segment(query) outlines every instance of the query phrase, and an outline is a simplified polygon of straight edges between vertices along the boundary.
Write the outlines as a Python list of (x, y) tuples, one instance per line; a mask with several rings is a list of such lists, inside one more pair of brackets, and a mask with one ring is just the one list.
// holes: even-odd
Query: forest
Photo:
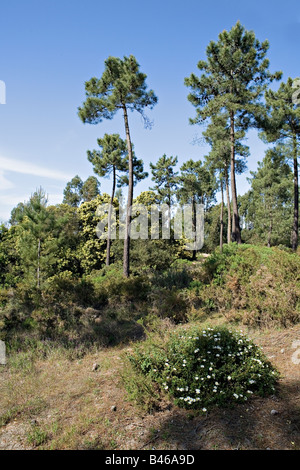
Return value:
[[(104, 134), (85, 151), (92, 175), (84, 180), (77, 174), (66, 184), (60, 204), (49, 205), (46, 190), (41, 186), (13, 209), (9, 221), (0, 225), (0, 339), (6, 344), (7, 364), (0, 369), (0, 436), (13, 423), (20, 421), (25, 430), (17, 439), (21, 448), (71, 449), (149, 449), (155, 444), (160, 449), (242, 448), (247, 449), (300, 448), (297, 367), (283, 352), (299, 348), (300, 287), (298, 158), (300, 153), (300, 78), (295, 77), (282, 81), (283, 71), (273, 71), (268, 58), (269, 45), (238, 22), (229, 31), (223, 30), (215, 41), (208, 42), (205, 57), (197, 62), (198, 74), (183, 71), (183, 84), (190, 107), (190, 124), (201, 131), (201, 141), (209, 145), (210, 152), (200, 160), (188, 159), (180, 166), (176, 155), (153, 155), (149, 173), (145, 170), (142, 156), (136, 155), (130, 125), (131, 112), (140, 114), (143, 125), (151, 130), (152, 124), (146, 112), (159, 104), (159, 98), (148, 85), (146, 75), (133, 55), (105, 59), (102, 77), (92, 77), (82, 85), (82, 103), (73, 103), (82, 125), (96, 125), (101, 136), (101, 122), (122, 114), (123, 126), (118, 133)], [(197, 204), (204, 208), (204, 242), (201, 249), (187, 249), (188, 236), (183, 232), (181, 240), (174, 236), (174, 207), (181, 208), (191, 205), (194, 230)], [(268, 146), (255, 171), (250, 172), (248, 192), (238, 195), (236, 177), (246, 172), (252, 154), (246, 137), (250, 129), (256, 130), (262, 142)], [(131, 228), (137, 215), (134, 211), (135, 204), (144, 206), (150, 224), (152, 207), (158, 208), (158, 237), (131, 237)], [(144, 420), (145, 434), (138, 436), (133, 424), (124, 438), (122, 416), (130, 423)], [(250, 406), (253, 415), (229, 431), (229, 424), (242, 413), (247, 414)], [(153, 185), (136, 195), (135, 185), (149, 176)], [(64, 417), (78, 399), (83, 400), (69, 425)], [(97, 235), (97, 227), (105, 215), (107, 221), (104, 238)], [(109, 194), (101, 190), (103, 179), (108, 177), (112, 188)], [(181, 436), (180, 425), (187, 420), (186, 440)], [(168, 218), (163, 220), (161, 207), (169, 207)], [(210, 434), (209, 426), (215, 426), (220, 434)], [(199, 437), (197, 433), (201, 426), (207, 431)], [(169, 231), (168, 238), (161, 235), (166, 226)], [(260, 430), (253, 432), (254, 417)], [(122, 224), (125, 236), (117, 237)], [(278, 413), (279, 424), (272, 421)], [(260, 410), (270, 409), (266, 416)], [(116, 214), (113, 226), (112, 211)]]

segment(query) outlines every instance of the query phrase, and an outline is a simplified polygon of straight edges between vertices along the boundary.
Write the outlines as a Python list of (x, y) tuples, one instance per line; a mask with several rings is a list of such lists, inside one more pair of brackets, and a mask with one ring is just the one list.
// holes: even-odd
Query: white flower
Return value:
[(231, 376), (228, 376), (228, 380), (231, 380)]
[(205, 408), (203, 408), (202, 411), (205, 412), (208, 410)]

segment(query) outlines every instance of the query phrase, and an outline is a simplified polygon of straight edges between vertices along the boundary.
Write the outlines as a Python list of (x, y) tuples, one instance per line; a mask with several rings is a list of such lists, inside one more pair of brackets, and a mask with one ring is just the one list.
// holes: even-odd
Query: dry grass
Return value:
[[(216, 410), (204, 416), (174, 407), (170, 402), (162, 403), (161, 409), (152, 414), (146, 414), (126, 400), (126, 395), (119, 375), (123, 365), (122, 354), (126, 348), (111, 348), (88, 354), (83, 359), (71, 361), (66, 359), (63, 354), (52, 355), (49, 359), (29, 364), (22, 368), (13, 367), (0, 369), (0, 425), (0, 449), (131, 449), (185, 449), (189, 450), (208, 449), (300, 449), (300, 365), (292, 363), (293, 342), (300, 339), (300, 325), (289, 329), (274, 331), (244, 330), (261, 346), (274, 365), (278, 367), (282, 375), (277, 396), (264, 399), (256, 399), (231, 409)], [(96, 371), (92, 370), (94, 362), (101, 367)], [(271, 414), (271, 410), (277, 410), (277, 414)]]

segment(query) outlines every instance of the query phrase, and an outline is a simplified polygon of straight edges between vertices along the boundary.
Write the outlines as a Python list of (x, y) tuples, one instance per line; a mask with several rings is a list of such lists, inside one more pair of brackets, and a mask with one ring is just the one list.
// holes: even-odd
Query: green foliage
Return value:
[(49, 438), (49, 435), (47, 431), (42, 429), (41, 427), (37, 425), (33, 425), (31, 430), (27, 432), (26, 436), (28, 444), (32, 445), (36, 447), (41, 446), (41, 445), (46, 443)]
[(109, 57), (105, 62), (105, 69), (100, 80), (94, 77), (89, 81), (85, 83), (86, 95), (86, 100), (82, 107), (79, 108), (78, 113), (81, 120), (85, 123), (98, 123), (105, 119), (111, 119), (118, 110), (124, 106), (131, 110), (135, 110), (142, 114), (145, 107), (150, 107), (150, 110), (157, 102), (157, 98), (152, 90), (147, 92), (146, 79), (146, 75), (140, 72), (138, 64), (135, 57), (131, 55), (122, 59), (115, 57)]
[(96, 299), (93, 285), (89, 280), (75, 278), (71, 272), (66, 271), (48, 278), (43, 285), (43, 294), (34, 286), (30, 286), (24, 282), (17, 285), (14, 290), (8, 292), (7, 297), (0, 311), (0, 332), (8, 338), (16, 331), (29, 333), (36, 330), (42, 335), (48, 335), (53, 338), (59, 331), (62, 337), (68, 334), (68, 329), (76, 328), (80, 325), (88, 307), (91, 305), (99, 306), (105, 303), (106, 299), (105, 295)]
[(277, 148), (268, 150), (262, 162), (258, 162), (258, 170), (255, 172), (251, 172), (252, 178), (248, 180), (251, 184), (251, 190), (241, 200), (241, 208), (240, 213), (244, 215), (244, 219), (248, 230), (248, 241), (254, 240), (269, 246), (284, 244), (288, 246), (290, 243), (290, 230), (292, 226), (292, 185), (293, 179), (292, 172), (286, 160), (286, 155), (282, 146)]
[[(135, 161), (132, 146), (128, 121), (128, 110), (139, 112), (144, 119), (145, 125), (150, 124), (144, 113), (145, 108), (152, 108), (158, 102), (153, 90), (147, 91), (146, 79), (146, 75), (140, 72), (136, 57), (132, 56), (122, 58), (110, 57), (105, 61), (105, 69), (100, 80), (94, 77), (89, 81), (85, 83), (86, 95), (86, 100), (81, 108), (78, 109), (78, 113), (81, 120), (85, 123), (97, 124), (104, 119), (112, 119), (119, 109), (123, 110), (123, 115), (126, 137), (128, 156), (128, 179), (124, 179), (124, 183), (128, 185), (128, 196), (127, 203), (128, 209), (131, 208), (133, 200), (134, 172), (138, 170), (139, 178), (142, 179), (148, 175), (143, 172), (143, 165), (141, 160)], [(126, 216), (123, 267), (124, 274), (127, 278), (130, 273), (130, 245), (129, 232), (131, 217), (129, 209)], [(109, 250), (107, 250), (108, 256), (109, 260)]]
[(21, 272), (20, 265), (20, 255), (17, 249), (17, 244), (21, 234), (20, 228), (17, 226), (13, 226), (9, 229), (2, 225), (0, 233), (0, 286), (7, 287), (15, 286), (19, 280)]
[[(131, 262), (132, 272), (136, 274), (146, 272), (150, 273), (155, 271), (161, 271), (169, 268), (180, 251), (180, 247), (178, 243), (173, 243), (169, 240), (131, 240)], [(119, 240), (113, 243), (114, 258), (116, 262), (121, 261), (123, 253), (122, 246)]]
[(140, 408), (148, 413), (152, 413), (160, 408), (162, 395), (157, 384), (148, 376), (137, 369), (133, 370), (131, 361), (125, 356), (124, 367), (120, 374), (123, 385), (127, 393), (127, 399), (135, 403)]
[(96, 177), (92, 176), (88, 177), (84, 183), (82, 180), (77, 174), (71, 181), (67, 183), (66, 187), (64, 190), (64, 195), (63, 204), (66, 204), (72, 207), (79, 207), (81, 202), (89, 202), (100, 194), (100, 184)]
[(152, 173), (152, 179), (155, 183), (154, 187), (150, 189), (158, 194), (158, 197), (161, 203), (165, 203), (171, 206), (175, 194), (176, 194), (178, 179), (177, 177), (178, 173), (174, 171), (174, 166), (175, 168), (178, 162), (178, 158), (172, 156), (168, 157), (165, 153), (163, 156), (159, 158), (156, 164), (150, 162), (150, 166)]
[(98, 144), (100, 148), (100, 151), (93, 150), (87, 152), (88, 159), (93, 165), (94, 172), (102, 177), (106, 177), (113, 173), (113, 187), (115, 186), (118, 175), (118, 172), (123, 172), (127, 170), (125, 159), (127, 154), (126, 142), (120, 138), (119, 134), (105, 134), (103, 138), (98, 140)]
[(300, 149), (300, 109), (298, 105), (294, 103), (293, 96), (295, 89), (293, 85), (294, 81), (289, 77), (286, 83), (281, 83), (277, 92), (270, 90), (266, 91), (265, 96), (267, 108), (267, 112), (263, 114), (264, 118), (260, 120), (260, 125), (263, 129), (262, 138), (270, 142), (277, 142), (281, 144), (285, 144), (285, 149), (290, 148), (290, 157), (293, 161), (294, 179), (294, 213), (291, 242), (293, 250), (296, 251), (298, 245), (299, 229), (299, 201), (298, 160)]
[(249, 245), (238, 246), (233, 244), (224, 248), (223, 254), (217, 251), (203, 264), (204, 270), (200, 278), (206, 285), (201, 291), (201, 298), (207, 314), (213, 310), (221, 311), (228, 319), (241, 320), (245, 323), (264, 327), (277, 326), (287, 326), (298, 322), (300, 318), (300, 256), (276, 248), (256, 247)]
[(232, 202), (233, 208), (232, 239), (240, 244), (241, 240), (236, 190), (235, 173), (236, 169), (235, 158), (238, 141), (246, 130), (256, 124), (256, 118), (262, 114), (261, 98), (269, 83), (273, 80), (281, 78), (281, 73), (277, 72), (273, 76), (269, 71), (269, 62), (266, 56), (269, 47), (268, 40), (261, 43), (256, 39), (254, 31), (246, 31), (239, 21), (229, 31), (223, 30), (219, 35), (217, 42), (211, 41), (208, 45), (206, 51), (206, 61), (202, 60), (198, 61), (198, 67), (201, 73), (200, 78), (194, 74), (185, 79), (185, 84), (191, 90), (188, 99), (196, 110), (196, 117), (190, 120), (190, 124), (201, 124), (223, 113), (223, 117), (227, 118), (230, 131), (230, 150)]
[(195, 326), (173, 332), (163, 347), (159, 340), (157, 344), (152, 340), (135, 347), (129, 358), (133, 368), (158, 384), (164, 392), (170, 395), (178, 406), (190, 409), (202, 409), (203, 411), (214, 406), (221, 406), (246, 401), (254, 395), (264, 396), (275, 393), (275, 386), (279, 376), (277, 372), (256, 345), (242, 334), (223, 328), (208, 328), (202, 330)]
[(150, 285), (148, 278), (142, 275), (125, 278), (122, 274), (121, 270), (117, 269), (113, 266), (104, 268), (101, 276), (94, 277), (94, 282), (98, 289), (97, 288), (98, 296), (100, 291), (104, 292), (111, 306), (116, 305), (121, 302), (137, 302), (146, 300), (149, 291)]
[(91, 176), (87, 178), (87, 179), (83, 184), (81, 192), (83, 202), (88, 202), (97, 197), (100, 193), (100, 184), (96, 177), (92, 176)]
[(183, 164), (180, 169), (181, 173), (178, 179), (179, 183), (178, 200), (183, 204), (195, 202), (204, 205), (206, 209), (210, 206), (214, 199), (216, 188), (216, 182), (213, 174), (209, 170), (207, 166), (198, 161), (189, 160)]
[(207, 61), (199, 60), (198, 69), (203, 73), (199, 79), (193, 74), (185, 80), (185, 84), (192, 90), (187, 99), (196, 107), (196, 116), (190, 123), (200, 123), (207, 118), (224, 109), (229, 113), (233, 112), (240, 119), (242, 129), (246, 129), (251, 122), (249, 115), (261, 109), (258, 102), (270, 81), (280, 78), (282, 74), (278, 72), (273, 75), (268, 71), (269, 63), (266, 57), (269, 47), (268, 40), (261, 43), (256, 39), (254, 32), (246, 30), (239, 21), (228, 31), (224, 30), (219, 35), (217, 42), (211, 41), (206, 48)]
[(82, 192), (83, 182), (81, 178), (77, 175), (73, 177), (71, 181), (67, 183), (66, 187), (64, 190), (64, 196), (63, 203), (74, 207), (78, 207), (82, 199)]
[(186, 269), (184, 265), (179, 267), (177, 264), (177, 267), (173, 267), (170, 269), (154, 274), (152, 282), (155, 285), (162, 288), (167, 288), (168, 290), (177, 289), (183, 289), (188, 287), (192, 281), (192, 277), (190, 272)]
[(78, 213), (80, 225), (80, 247), (79, 255), (81, 264), (85, 272), (89, 273), (94, 269), (100, 269), (105, 262), (105, 257), (106, 241), (102, 240), (97, 237), (96, 228), (102, 217), (97, 216), (97, 207), (103, 204), (111, 202), (108, 194), (104, 194), (99, 196), (88, 202), (83, 203), (78, 210)]

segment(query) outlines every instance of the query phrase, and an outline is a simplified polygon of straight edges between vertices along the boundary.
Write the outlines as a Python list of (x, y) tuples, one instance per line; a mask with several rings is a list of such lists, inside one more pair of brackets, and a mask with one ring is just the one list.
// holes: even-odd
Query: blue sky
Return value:
[[(187, 100), (188, 89), (183, 84), (184, 78), (197, 70), (197, 62), (205, 57), (205, 50), (210, 40), (216, 40), (220, 31), (231, 28), (239, 19), (247, 29), (254, 30), (258, 40), (270, 40), (270, 71), (280, 70), (284, 72), (283, 79), (299, 76), (300, 9), (299, 0), (273, 1), (226, 1), (166, 0), (143, 2), (132, 0), (123, 1), (81, 0), (12, 0), (1, 3), (0, 51), (0, 79), (6, 83), (6, 105), (0, 105), (0, 221), (7, 221), (11, 210), (18, 202), (27, 200), (37, 187), (42, 186), (49, 195), (49, 203), (61, 203), (64, 186), (77, 173), (83, 180), (94, 173), (86, 157), (86, 150), (97, 148), (97, 138), (106, 133), (118, 132), (124, 138), (124, 127), (121, 115), (95, 126), (82, 124), (77, 115), (77, 109), (84, 101), (84, 82), (94, 76), (101, 76), (107, 56), (135, 55), (147, 79), (148, 86), (154, 90), (160, 100), (153, 111), (148, 113), (154, 124), (152, 130), (145, 130), (139, 115), (129, 114), (131, 134), (137, 156), (145, 161), (145, 170), (163, 154), (178, 156), (180, 166), (187, 158), (200, 159), (209, 151), (208, 147), (193, 144), (194, 137), (201, 136), (201, 127), (189, 125), (188, 118), (194, 116), (195, 110)], [(263, 159), (265, 147), (252, 130), (247, 138), (251, 153), (248, 164), (250, 170), (256, 170), (257, 161)], [(245, 174), (237, 178), (238, 191), (242, 195), (248, 188)], [(136, 186), (135, 195), (151, 186), (150, 178)], [(110, 181), (101, 179), (101, 191), (110, 191)]]

